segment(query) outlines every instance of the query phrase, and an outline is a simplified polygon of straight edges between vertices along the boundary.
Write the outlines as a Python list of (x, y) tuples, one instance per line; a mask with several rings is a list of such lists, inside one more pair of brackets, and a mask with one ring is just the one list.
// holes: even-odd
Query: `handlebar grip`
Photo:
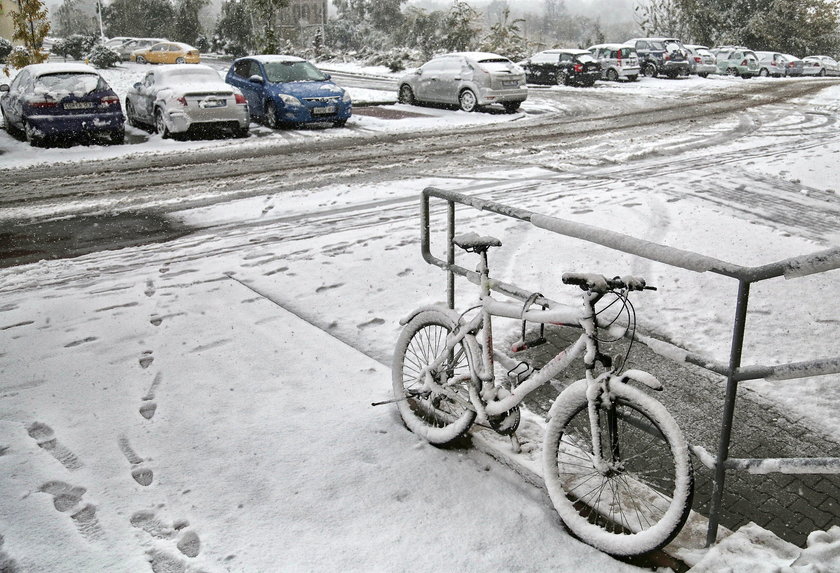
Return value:
[(631, 291), (652, 290), (656, 290), (656, 288), (647, 286), (644, 278), (630, 275), (608, 279), (603, 275), (592, 273), (564, 273), (561, 281), (565, 284), (575, 285), (579, 286), (583, 289), (600, 293), (605, 293), (615, 289), (626, 289)]

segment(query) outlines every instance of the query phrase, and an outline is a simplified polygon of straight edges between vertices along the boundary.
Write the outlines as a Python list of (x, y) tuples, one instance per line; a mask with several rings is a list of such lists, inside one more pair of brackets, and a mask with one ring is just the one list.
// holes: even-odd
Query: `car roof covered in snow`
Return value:
[(264, 63), (273, 62), (299, 62), (306, 61), (305, 59), (295, 56), (289, 55), (285, 55), (267, 54), (265, 55), (256, 55), (248, 56), (245, 58), (257, 60)]

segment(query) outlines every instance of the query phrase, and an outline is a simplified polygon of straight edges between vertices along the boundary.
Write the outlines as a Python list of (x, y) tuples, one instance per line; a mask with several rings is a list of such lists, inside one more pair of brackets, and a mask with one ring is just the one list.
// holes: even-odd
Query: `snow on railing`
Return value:
[[(738, 280), (739, 285), (729, 362), (725, 363), (637, 333), (637, 337), (655, 353), (678, 362), (690, 363), (727, 377), (726, 395), (719, 447), (715, 457), (700, 446), (692, 446), (692, 451), (707, 466), (715, 471), (714, 482), (706, 544), (711, 545), (716, 538), (727, 469), (746, 470), (752, 473), (840, 473), (840, 458), (752, 459), (730, 459), (729, 452), (738, 381), (752, 379), (781, 380), (840, 373), (840, 356), (778, 365), (754, 365), (742, 367), (741, 360), (751, 284), (777, 277), (793, 279), (840, 268), (840, 248), (834, 248), (761, 266), (748, 267), (730, 263), (718, 259), (640, 239), (616, 232), (531, 211), (451, 191), (428, 187), (421, 194), (421, 249), (424, 260), (447, 271), (448, 278), (447, 291), (450, 309), (454, 306), (454, 275), (464, 276), (473, 283), (478, 281), (477, 273), (455, 264), (453, 237), (455, 233), (455, 203), (528, 222), (537, 227), (557, 234), (582, 240), (618, 251), (694, 272), (710, 272)], [(448, 205), (447, 230), (447, 259), (443, 260), (431, 253), (429, 222), (430, 201), (433, 197), (445, 200)], [(527, 300), (531, 292), (500, 281), (491, 281), (491, 289), (521, 300)], [(558, 305), (542, 296), (536, 300), (538, 304)]]

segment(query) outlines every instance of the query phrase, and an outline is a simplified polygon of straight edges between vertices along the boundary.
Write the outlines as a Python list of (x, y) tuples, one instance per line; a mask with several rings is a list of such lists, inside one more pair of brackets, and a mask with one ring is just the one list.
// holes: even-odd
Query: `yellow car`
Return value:
[(189, 63), (196, 64), (200, 62), (199, 50), (187, 44), (176, 42), (159, 42), (147, 48), (133, 51), (130, 56), (130, 60), (138, 63), (179, 64)]

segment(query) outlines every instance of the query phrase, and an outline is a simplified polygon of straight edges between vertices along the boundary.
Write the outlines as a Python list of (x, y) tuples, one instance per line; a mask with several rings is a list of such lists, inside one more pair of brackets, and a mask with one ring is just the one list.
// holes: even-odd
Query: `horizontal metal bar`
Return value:
[[(817, 458), (729, 458), (724, 461), (724, 468), (728, 470), (746, 471), (752, 474), (780, 473), (785, 474), (840, 474), (840, 458), (825, 457)], [(690, 450), (707, 468), (714, 469), (717, 465), (715, 456), (701, 446), (691, 445)]]

